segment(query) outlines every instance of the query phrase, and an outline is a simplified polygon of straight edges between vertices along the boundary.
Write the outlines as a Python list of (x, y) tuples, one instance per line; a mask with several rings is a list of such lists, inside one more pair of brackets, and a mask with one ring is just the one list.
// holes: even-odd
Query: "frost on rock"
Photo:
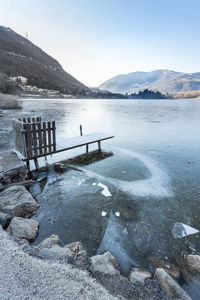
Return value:
[(182, 238), (189, 235), (194, 234), (199, 232), (200, 231), (187, 225), (179, 222), (175, 222), (174, 226), (172, 230), (173, 237), (176, 238)]
[(101, 193), (106, 197), (108, 197), (112, 196), (112, 195), (109, 190), (107, 186), (101, 183), (99, 183), (98, 186), (99, 186), (104, 189), (103, 190)]

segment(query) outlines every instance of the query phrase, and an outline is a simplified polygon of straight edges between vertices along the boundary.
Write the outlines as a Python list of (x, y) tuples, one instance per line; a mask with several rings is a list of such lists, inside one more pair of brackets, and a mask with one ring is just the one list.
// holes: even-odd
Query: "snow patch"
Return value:
[(107, 214), (107, 212), (103, 211), (102, 210), (101, 216), (106, 216)]
[(106, 197), (108, 197), (112, 196), (112, 195), (109, 190), (107, 186), (101, 183), (99, 183), (98, 186), (99, 186), (104, 189), (103, 190), (101, 193)]

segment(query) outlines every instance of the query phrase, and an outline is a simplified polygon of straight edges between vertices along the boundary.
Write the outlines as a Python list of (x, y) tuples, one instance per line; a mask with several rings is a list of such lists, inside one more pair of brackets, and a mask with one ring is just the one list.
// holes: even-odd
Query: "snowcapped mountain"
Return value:
[(155, 91), (159, 91), (163, 93), (169, 92), (170, 93), (191, 91), (200, 90), (200, 72), (196, 73), (187, 73), (177, 72), (170, 70), (157, 70), (149, 72), (135, 72), (127, 74), (122, 75), (118, 75), (105, 82), (98, 87), (103, 90), (107, 90), (111, 92), (120, 93), (133, 93), (141, 91), (145, 89), (149, 89)]

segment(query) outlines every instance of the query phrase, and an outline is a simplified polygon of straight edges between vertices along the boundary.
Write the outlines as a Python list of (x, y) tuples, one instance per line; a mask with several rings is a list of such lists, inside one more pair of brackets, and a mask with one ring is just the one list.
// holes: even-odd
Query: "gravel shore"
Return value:
[(84, 271), (76, 269), (69, 265), (65, 265), (60, 263), (50, 263), (30, 256), (22, 251), (19, 245), (12, 240), (8, 235), (0, 226), (0, 300), (37, 299), (68, 299), (72, 300), (77, 299), (89, 299), (93, 300), (98, 299), (106, 300), (119, 299), (109, 294), (104, 288), (93, 279)]

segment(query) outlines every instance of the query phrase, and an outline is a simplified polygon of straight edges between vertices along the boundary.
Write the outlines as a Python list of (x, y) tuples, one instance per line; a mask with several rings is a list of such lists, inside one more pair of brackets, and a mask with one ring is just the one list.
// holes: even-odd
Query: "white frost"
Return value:
[(103, 190), (101, 193), (106, 197), (108, 197), (112, 196), (112, 195), (109, 190), (107, 186), (101, 183), (99, 183), (98, 186), (99, 186), (104, 189)]
[(157, 198), (173, 196), (173, 193), (171, 189), (171, 181), (167, 174), (160, 168), (159, 164), (144, 155), (127, 149), (117, 148), (115, 147), (116, 151), (120, 152), (131, 158), (134, 158), (139, 160), (144, 164), (151, 174), (151, 177), (149, 178), (138, 180), (128, 181), (110, 177), (106, 177), (97, 173), (91, 171), (85, 168), (79, 167), (79, 169), (85, 172), (88, 176), (92, 177), (96, 177), (97, 179), (105, 181), (121, 190), (137, 196), (143, 197), (147, 197), (152, 196)]
[(95, 182), (91, 184), (94, 186), (97, 184)]
[(120, 216), (120, 212), (115, 212), (115, 216), (119, 217)]
[(101, 216), (106, 216), (107, 212), (103, 211), (102, 210)]
[(180, 222), (175, 222), (175, 224), (172, 230), (173, 237), (176, 238), (181, 238), (189, 235), (194, 234), (199, 232), (199, 230), (198, 230)]

